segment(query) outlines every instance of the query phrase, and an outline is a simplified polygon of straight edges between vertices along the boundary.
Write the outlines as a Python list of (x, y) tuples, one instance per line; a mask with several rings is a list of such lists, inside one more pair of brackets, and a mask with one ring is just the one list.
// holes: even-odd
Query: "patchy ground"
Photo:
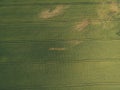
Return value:
[(89, 21), (87, 20), (83, 20), (83, 21), (75, 23), (75, 26), (73, 27), (74, 31), (81, 31), (85, 29), (89, 24)]
[(40, 18), (47, 19), (52, 18), (59, 15), (63, 13), (65, 9), (69, 8), (69, 6), (63, 5), (59, 5), (57, 6), (56, 6), (54, 10), (47, 9), (42, 11), (39, 16)]

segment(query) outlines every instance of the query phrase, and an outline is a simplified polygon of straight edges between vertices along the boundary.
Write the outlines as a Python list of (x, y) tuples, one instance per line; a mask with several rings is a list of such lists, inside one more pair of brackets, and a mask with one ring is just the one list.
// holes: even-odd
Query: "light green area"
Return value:
[[(120, 13), (119, 8), (120, 8), (118, 0), (58, 0), (19, 0), (0, 0), (0, 90), (120, 90), (120, 69), (120, 40), (120, 24), (119, 26)], [(45, 19), (40, 17), (42, 11), (43, 12), (47, 9), (51, 11), (54, 11), (58, 5), (68, 6), (68, 8), (61, 10), (57, 15), (50, 18)], [(76, 28), (78, 25), (79, 24), (79, 28)]]

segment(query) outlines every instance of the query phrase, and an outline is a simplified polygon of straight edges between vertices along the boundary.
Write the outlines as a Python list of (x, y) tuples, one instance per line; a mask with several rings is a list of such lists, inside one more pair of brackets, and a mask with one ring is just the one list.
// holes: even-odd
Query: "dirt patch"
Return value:
[(120, 12), (119, 11), (119, 8), (117, 3), (116, 2), (112, 2), (110, 5), (110, 8), (111, 12), (116, 13)]
[(62, 51), (66, 50), (66, 48), (49, 48), (50, 51)]
[(39, 16), (41, 17), (39, 18), (47, 19), (52, 18), (59, 15), (63, 13), (65, 9), (69, 8), (69, 6), (61, 5), (59, 5), (55, 7), (56, 8), (52, 10), (48, 9), (45, 10), (41, 12)]
[(99, 6), (98, 11), (98, 17), (101, 19), (106, 19), (110, 20), (114, 14), (119, 12), (119, 8), (117, 3), (116, 2), (112, 2), (109, 4), (105, 4), (105, 2), (103, 2), (103, 4)]
[(74, 27), (75, 31), (81, 31), (85, 29), (89, 24), (89, 21), (87, 20), (83, 20), (85, 21), (77, 22)]
[[(111, 2), (110, 4), (106, 4), (106, 2), (103, 2), (99, 7), (98, 5), (97, 15), (98, 13), (98, 18), (96, 19), (99, 19), (100, 23), (99, 21), (99, 25), (103, 26), (101, 28), (105, 29), (109, 29), (113, 28), (115, 24), (111, 21), (115, 18), (113, 17), (116, 17), (119, 12), (119, 8), (117, 3), (115, 2)], [(94, 22), (93, 24), (95, 24)]]

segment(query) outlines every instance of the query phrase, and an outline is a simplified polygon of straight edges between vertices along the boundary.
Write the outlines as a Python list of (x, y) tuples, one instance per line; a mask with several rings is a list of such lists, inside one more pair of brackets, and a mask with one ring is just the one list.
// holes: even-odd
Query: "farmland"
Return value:
[(18, 0), (0, 0), (0, 90), (119, 90), (120, 88), (120, 52), (120, 2), (117, 0), (58, 0)]

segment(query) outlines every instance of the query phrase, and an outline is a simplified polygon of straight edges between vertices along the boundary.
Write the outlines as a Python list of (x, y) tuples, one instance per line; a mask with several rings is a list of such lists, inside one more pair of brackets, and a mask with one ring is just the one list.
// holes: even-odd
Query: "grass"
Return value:
[[(119, 90), (120, 88), (119, 67), (120, 69), (120, 50), (119, 19), (120, 16), (119, 5), (116, 0), (70, 0), (33, 0), (29, 0), (24, 1), (24, 0), (19, 1), (15, 0), (1, 0), (0, 3), (0, 72), (0, 89), (3, 90), (56, 90)], [(39, 15), (47, 9), (47, 15), (51, 17), (48, 18), (41, 18)], [(69, 6), (69, 8), (62, 8), (57, 6), (65, 6)], [(75, 30), (77, 25), (80, 30)], [(55, 15), (50, 16), (54, 13)]]

